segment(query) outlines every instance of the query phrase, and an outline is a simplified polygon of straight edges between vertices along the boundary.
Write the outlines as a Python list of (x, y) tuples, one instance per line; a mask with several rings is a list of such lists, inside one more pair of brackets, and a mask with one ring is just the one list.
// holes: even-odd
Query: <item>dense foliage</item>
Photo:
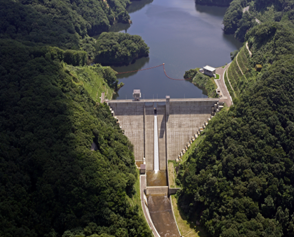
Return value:
[(95, 50), (96, 40), (88, 36), (94, 36), (109, 30), (111, 26), (118, 22), (123, 23), (130, 23), (130, 18), (125, 8), (131, 4), (131, 0), (113, 0), (105, 1), (101, 0), (85, 1), (80, 0), (66, 1), (55, 0), (51, 1), (33, 0), (35, 1), (19, 0), (15, 1), (7, 0), (0, 0), (0, 38), (14, 39), (31, 45), (38, 44), (36, 45), (56, 46), (63, 49), (83, 50), (87, 52), (90, 61), (94, 60), (96, 54)]
[(230, 5), (224, 17), (223, 24), (224, 22), (224, 32), (230, 34), (234, 34), (237, 39), (243, 41), (248, 30), (254, 26), (261, 23), (272, 22), (282, 22), (286, 24), (289, 23), (294, 23), (294, 0), (244, 0), (233, 0)]
[(289, 57), (276, 62), (262, 77), (260, 83), (248, 94), (243, 96), (238, 104), (233, 107), (229, 112), (224, 111), (210, 124), (204, 140), (196, 149), (180, 173), (180, 179), (184, 187), (182, 201), (189, 202), (189, 216), (195, 215), (195, 211), (202, 214), (200, 220), (212, 236), (283, 236), (281, 235), (292, 236), (294, 232), (294, 210), (293, 201), (294, 189), (293, 185), (294, 179), (293, 147), (294, 115), (292, 105), (294, 85), (294, 74), (292, 68), (294, 61)]
[[(150, 232), (142, 217), (138, 215), (138, 206), (130, 206), (127, 197), (134, 194), (133, 186), (137, 176), (131, 144), (121, 131), (106, 105), (95, 103), (82, 85), (70, 74), (65, 65), (57, 59), (52, 59), (49, 54), (38, 56), (37, 51), (43, 52), (43, 48), (25, 46), (15, 41), (9, 40), (0, 40), (0, 135), (0, 227), (0, 236), (61, 236), (64, 232), (64, 236), (103, 234), (118, 236), (151, 236)], [(97, 151), (90, 151), (93, 140), (97, 146)]]
[(228, 34), (233, 34), (238, 28), (240, 19), (242, 18), (242, 9), (241, 0), (233, 0), (225, 15), (223, 20), (224, 26), (224, 32)]
[[(248, 78), (248, 82), (242, 89), (240, 86), (240, 92), (234, 100), (234, 104), (230, 109), (221, 111), (211, 122), (208, 126), (201, 143), (194, 150), (180, 169), (177, 182), (182, 184), (183, 189), (179, 194), (178, 204), (185, 207), (184, 210), (190, 220), (199, 220), (210, 236), (294, 236), (294, 175), (294, 112), (292, 104), (294, 91), (293, 55), (294, 51), (294, 35), (292, 23), (287, 19), (281, 22), (269, 21), (256, 25), (248, 31), (245, 38), (252, 53), (252, 57), (246, 56), (247, 50), (244, 46), (238, 57), (239, 65), (245, 74), (244, 79)], [(257, 63), (263, 66), (261, 72), (251, 73), (247, 67), (254, 68)], [(251, 5), (262, 7), (262, 1), (253, 1)], [(233, 84), (233, 74), (228, 71), (231, 82), (236, 91), (237, 86)], [(292, 1), (278, 1), (288, 5)], [(236, 72), (238, 69), (229, 68)]]
[(96, 47), (96, 53), (95, 62), (107, 65), (114, 65), (129, 64), (138, 58), (143, 57), (147, 57), (149, 53), (149, 49), (145, 42), (144, 42), (140, 36), (136, 35), (131, 35), (126, 33), (104, 32), (99, 36), (98, 41)]
[(184, 79), (188, 80), (192, 80), (196, 75), (198, 72), (198, 70), (196, 69), (191, 69), (187, 71), (185, 71), (184, 77), (183, 75)]
[(216, 93), (217, 86), (216, 85), (214, 81), (215, 78), (214, 77), (210, 77), (201, 73), (197, 70), (200, 70), (196, 68), (197, 69), (191, 69), (185, 72), (184, 77), (186, 80), (190, 80), (193, 84), (202, 89), (204, 94), (208, 95), (208, 97), (213, 98), (218, 97), (218, 95)]

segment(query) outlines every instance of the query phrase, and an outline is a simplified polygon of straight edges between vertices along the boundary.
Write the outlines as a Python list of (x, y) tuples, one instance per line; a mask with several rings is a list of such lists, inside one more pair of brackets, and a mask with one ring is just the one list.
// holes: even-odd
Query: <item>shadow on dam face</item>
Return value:
[(150, 171), (147, 171), (147, 186), (167, 186), (167, 179), (166, 170), (161, 170), (156, 172), (152, 170), (148, 170)]
[(171, 207), (170, 199), (166, 196), (160, 195), (149, 195), (148, 198), (148, 206), (150, 214), (151, 217), (155, 227), (160, 236), (165, 237), (180, 237), (174, 218), (173, 213)]

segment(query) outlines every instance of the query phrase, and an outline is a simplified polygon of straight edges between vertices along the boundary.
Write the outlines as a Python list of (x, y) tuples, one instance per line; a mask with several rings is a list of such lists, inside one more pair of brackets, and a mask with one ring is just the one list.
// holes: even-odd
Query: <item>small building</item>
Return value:
[(204, 73), (205, 74), (211, 77), (214, 77), (216, 72), (216, 69), (212, 67), (207, 65), (208, 66), (203, 67)]
[(255, 68), (256, 70), (256, 71), (260, 72), (262, 68), (262, 65), (260, 64), (256, 64)]
[(135, 101), (139, 101), (141, 97), (141, 94), (140, 89), (134, 89), (133, 92), (133, 97)]

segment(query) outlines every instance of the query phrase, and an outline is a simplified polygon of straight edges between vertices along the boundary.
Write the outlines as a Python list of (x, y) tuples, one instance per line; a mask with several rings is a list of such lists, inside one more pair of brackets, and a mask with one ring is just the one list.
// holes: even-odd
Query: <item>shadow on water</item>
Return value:
[(166, 170), (161, 170), (156, 173), (152, 170), (148, 170), (150, 171), (147, 171), (147, 186), (167, 186), (167, 181)]
[[(113, 70), (120, 72), (133, 71), (142, 69), (145, 65), (146, 64), (149, 62), (150, 58), (148, 57), (142, 57), (144, 58), (137, 59), (134, 63), (127, 66), (122, 66), (116, 67), (118, 66), (112, 66)], [(127, 78), (132, 76), (138, 73), (139, 72), (134, 72), (130, 73), (122, 74), (117, 74), (117, 79)]]
[(137, 11), (141, 9), (147, 5), (148, 4), (152, 3), (154, 1), (152, 0), (142, 0), (138, 1), (132, 1), (131, 5), (126, 9), (129, 12), (127, 13), (132, 13)]
[(112, 32), (116, 32), (125, 31), (126, 34), (127, 32), (127, 31), (130, 27), (131, 25), (129, 24), (121, 23), (118, 23), (114, 24), (114, 25), (110, 27), (109, 31)]
[(150, 214), (151, 217), (155, 227), (157, 230), (160, 236), (170, 237), (171, 236), (175, 237), (180, 236), (176, 225), (171, 207), (170, 199), (166, 196), (160, 195), (152, 195), (148, 196), (148, 206)]
[(196, 11), (200, 12), (201, 13), (206, 13), (210, 15), (216, 16), (223, 17), (228, 7), (222, 7), (212, 6), (200, 5), (195, 3), (195, 7)]
[(238, 49), (242, 47), (243, 45), (243, 43), (236, 39), (233, 34), (227, 35), (229, 34), (223, 34), (223, 38), (228, 42), (232, 44)]

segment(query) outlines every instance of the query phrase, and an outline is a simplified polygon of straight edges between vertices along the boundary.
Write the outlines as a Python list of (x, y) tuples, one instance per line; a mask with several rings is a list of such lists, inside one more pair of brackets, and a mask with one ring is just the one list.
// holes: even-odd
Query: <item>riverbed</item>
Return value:
[[(230, 53), (243, 45), (231, 35), (224, 35), (222, 28), (222, 21), (227, 8), (196, 5), (194, 0), (141, 0), (140, 4), (135, 1), (129, 10), (132, 22), (132, 25), (118, 25), (112, 30), (117, 31), (126, 32), (133, 35), (140, 35), (150, 48), (150, 53), (148, 58), (141, 58), (129, 66), (113, 67), (114, 70), (121, 72), (144, 69), (165, 63), (166, 72), (170, 77), (182, 79), (185, 72), (192, 68), (200, 68), (206, 65), (214, 67), (220, 67), (230, 62)], [(205, 98), (208, 96), (203, 91), (187, 81), (179, 81), (171, 80), (164, 75), (163, 67), (158, 67), (153, 69), (119, 75), (117, 79), (125, 84), (118, 92), (117, 99), (131, 99), (133, 89), (140, 89), (142, 94), (142, 98), (148, 99), (157, 98), (165, 98), (166, 94), (173, 98)]]

